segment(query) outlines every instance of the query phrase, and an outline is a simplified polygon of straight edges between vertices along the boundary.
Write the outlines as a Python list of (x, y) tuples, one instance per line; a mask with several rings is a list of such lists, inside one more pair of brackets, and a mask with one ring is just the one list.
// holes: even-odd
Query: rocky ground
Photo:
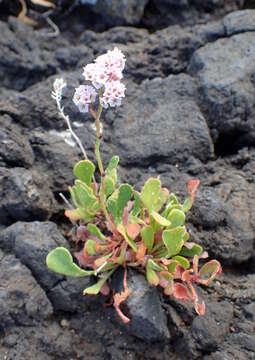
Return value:
[[(49, 37), (46, 29), (34, 30), (10, 15), (15, 15), (15, 6), (4, 0), (0, 0), (0, 87), (0, 275), (0, 360), (77, 360), (126, 359), (130, 360), (155, 359), (255, 360), (255, 64), (255, 12), (252, 1), (216, 0), (113, 0), (110, 10), (106, 1), (76, 1), (60, 1), (54, 19), (61, 30), (61, 36)], [(64, 123), (59, 118), (53, 101), (50, 96), (53, 80), (60, 75), (66, 79), (69, 85), (65, 93), (64, 105), (92, 158), (95, 135), (89, 122), (78, 113), (71, 101), (75, 86), (82, 82), (82, 67), (100, 53), (116, 45), (127, 55), (126, 78), (127, 96), (122, 107), (104, 114), (104, 137), (103, 156), (105, 160), (118, 153), (121, 159), (120, 176), (139, 188), (148, 177), (160, 174), (163, 184), (181, 196), (185, 195), (188, 178), (200, 178), (201, 186), (188, 225), (192, 237), (203, 245), (210, 255), (222, 261), (223, 275), (208, 289), (201, 289), (207, 303), (206, 317), (196, 317), (191, 306), (163, 297), (159, 291), (148, 286), (143, 277), (134, 273), (129, 273), (129, 285), (134, 295), (127, 300), (127, 305), (133, 316), (131, 325), (123, 326), (111, 308), (104, 308), (105, 297), (83, 297), (81, 293), (89, 280), (71, 280), (46, 271), (45, 258), (49, 250), (59, 245), (71, 246), (67, 236), (70, 227), (63, 215), (63, 204), (58, 192), (67, 193), (68, 186), (73, 181), (72, 167), (82, 154), (68, 141)]]

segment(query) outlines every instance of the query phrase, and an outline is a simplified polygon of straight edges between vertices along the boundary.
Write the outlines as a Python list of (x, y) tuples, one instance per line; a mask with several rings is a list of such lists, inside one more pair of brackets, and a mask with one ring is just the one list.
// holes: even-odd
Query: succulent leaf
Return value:
[(149, 178), (143, 187), (141, 193), (141, 199), (143, 203), (146, 207), (149, 213), (150, 214), (152, 210), (156, 210), (155, 207), (158, 201), (159, 195), (161, 188), (161, 183), (159, 179), (151, 178)]
[(184, 233), (184, 229), (181, 227), (179, 227), (174, 229), (168, 230), (164, 230), (162, 235), (163, 241), (168, 251), (168, 257), (171, 257), (178, 254), (180, 251), (182, 247), (184, 242), (183, 239)]
[(111, 172), (112, 170), (117, 168), (119, 161), (119, 157), (117, 156), (113, 156), (110, 161), (106, 169), (106, 174), (112, 173)]
[(193, 243), (185, 243), (180, 253), (181, 256), (189, 257), (193, 258), (196, 255), (201, 255), (203, 251), (203, 249), (200, 245)]
[(185, 270), (188, 269), (189, 269), (190, 265), (190, 264), (189, 260), (182, 256), (176, 255), (178, 256), (175, 256), (171, 259), (178, 261)]
[(75, 166), (73, 171), (75, 176), (84, 183), (89, 186), (91, 185), (92, 178), (94, 174), (95, 169), (95, 165), (89, 160), (80, 160)]
[(88, 294), (91, 295), (97, 295), (101, 290), (101, 289), (108, 279), (112, 274), (115, 269), (114, 269), (109, 272), (110, 273), (105, 274), (102, 278), (93, 285), (84, 289), (83, 294), (84, 295)]
[(135, 240), (136, 237), (140, 234), (141, 228), (139, 224), (135, 223), (129, 223), (131, 224), (127, 224), (126, 228), (126, 232), (129, 237), (133, 240)]
[(70, 253), (66, 248), (62, 247), (58, 247), (50, 252), (47, 256), (46, 261), (47, 267), (51, 270), (59, 274), (75, 277), (82, 277), (91, 275), (95, 272), (93, 271), (86, 271), (80, 268), (73, 261), (73, 259)]
[(100, 230), (96, 225), (90, 223), (90, 224), (87, 225), (87, 228), (90, 233), (94, 235), (98, 238), (103, 241), (105, 240), (105, 237)]
[(156, 222), (158, 224), (164, 227), (167, 227), (171, 225), (171, 222), (156, 212), (152, 210), (151, 215)]
[(183, 225), (185, 221), (185, 216), (184, 212), (178, 209), (172, 209), (168, 215), (168, 219), (171, 223), (171, 227), (174, 228), (178, 227)]
[(211, 260), (202, 266), (199, 272), (199, 276), (204, 277), (204, 279), (200, 279), (199, 282), (202, 284), (207, 285), (217, 276), (215, 275), (221, 274), (222, 270), (220, 263), (216, 260)]
[(165, 269), (163, 268), (154, 261), (155, 260), (149, 259), (147, 263), (147, 265), (151, 268), (156, 271), (162, 271)]
[(148, 266), (148, 265), (147, 263), (146, 270), (146, 276), (147, 280), (151, 285), (156, 286), (159, 284), (159, 278), (156, 273), (152, 268)]
[(145, 243), (148, 250), (149, 253), (152, 250), (154, 242), (154, 231), (152, 227), (150, 226), (146, 226), (142, 228), (141, 233), (142, 238)]
[(133, 249), (136, 253), (138, 249), (136, 244), (132, 239), (127, 236), (124, 226), (122, 224), (118, 224), (117, 229), (119, 233), (123, 236), (125, 240), (132, 249)]
[(88, 239), (85, 244), (85, 248), (88, 254), (91, 255), (96, 255), (95, 245), (96, 243), (94, 240)]
[(117, 223), (121, 223), (122, 221), (122, 219), (123, 211), (126, 206), (128, 201), (132, 198), (133, 192), (133, 188), (128, 184), (122, 184), (119, 189), (118, 193), (117, 206)]

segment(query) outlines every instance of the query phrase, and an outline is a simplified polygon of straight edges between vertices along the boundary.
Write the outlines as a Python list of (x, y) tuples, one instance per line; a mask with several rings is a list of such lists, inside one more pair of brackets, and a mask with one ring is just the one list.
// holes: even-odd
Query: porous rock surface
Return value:
[[(0, 122), (0, 275), (0, 360), (141, 359), (219, 360), (226, 359), (254, 360), (255, 356), (254, 316), (255, 308), (255, 147), (255, 10), (249, 8), (251, 1), (193, 0), (166, 0), (58, 1), (54, 19), (61, 30), (61, 35), (55, 38), (46, 37), (45, 29), (34, 30), (13, 17), (19, 11), (14, 2), (2, 0), (0, 4)], [(127, 95), (121, 108), (104, 113), (103, 160), (107, 160), (114, 154), (120, 154), (120, 177), (139, 189), (148, 177), (160, 175), (163, 184), (181, 197), (185, 196), (187, 180), (198, 177), (201, 183), (193, 209), (187, 220), (192, 239), (201, 243), (211, 256), (221, 260), (224, 274), (209, 288), (199, 290), (206, 301), (207, 311), (205, 317), (197, 317), (191, 305), (165, 297), (156, 289), (149, 286), (140, 274), (130, 273), (128, 279), (133, 295), (127, 301), (127, 310), (133, 315), (131, 324), (126, 327), (122, 325), (111, 307), (103, 307), (107, 297), (83, 297), (82, 292), (91, 279), (68, 279), (50, 272), (46, 269), (45, 258), (48, 252), (56, 246), (70, 246), (65, 236), (70, 228), (63, 216), (63, 205), (58, 193), (66, 193), (73, 180), (72, 167), (82, 154), (71, 140), (50, 96), (52, 83), (57, 76), (63, 76), (69, 84), (64, 91), (63, 104), (92, 159), (95, 135), (90, 120), (78, 113), (71, 99), (75, 87), (82, 82), (82, 66), (113, 46), (117, 46), (126, 54), (127, 62), (124, 80), (127, 88)]]

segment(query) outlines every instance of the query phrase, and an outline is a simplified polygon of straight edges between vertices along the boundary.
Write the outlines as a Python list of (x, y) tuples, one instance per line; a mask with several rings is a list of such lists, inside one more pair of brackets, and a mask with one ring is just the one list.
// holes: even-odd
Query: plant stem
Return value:
[(110, 225), (112, 229), (115, 229), (115, 226), (113, 222), (110, 217), (109, 213), (108, 213), (105, 201), (105, 195), (104, 180), (105, 174), (104, 170), (100, 151), (100, 147), (102, 138), (101, 128), (100, 119), (102, 112), (103, 108), (99, 102), (99, 106), (97, 114), (95, 120), (97, 136), (97, 138), (95, 146), (95, 153), (99, 170), (100, 171), (101, 181), (100, 201), (101, 203), (103, 212), (106, 219)]
[[(69, 116), (64, 114), (64, 109), (65, 108), (61, 107), (61, 101), (57, 96), (56, 101), (60, 116), (64, 119), (71, 134), (80, 148), (81, 152), (82, 152), (85, 159), (88, 160), (88, 157), (86, 152), (79, 138), (73, 130), (70, 121)], [(94, 174), (92, 178), (94, 183), (96, 184), (96, 181), (94, 176)]]
[(88, 159), (87, 154), (78, 136), (76, 135), (71, 126), (70, 120), (68, 115), (65, 115), (63, 107), (61, 107), (60, 99), (56, 98), (56, 101), (60, 116), (65, 120), (68, 128), (71, 134), (77, 143), (81, 150), (85, 159)]

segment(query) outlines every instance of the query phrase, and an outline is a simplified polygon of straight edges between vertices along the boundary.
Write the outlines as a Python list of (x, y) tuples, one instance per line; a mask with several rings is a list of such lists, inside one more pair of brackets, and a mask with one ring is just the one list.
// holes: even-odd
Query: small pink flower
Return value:
[(106, 85), (106, 83), (113, 81), (121, 80), (123, 76), (122, 72), (125, 66), (125, 57), (123, 53), (118, 49), (114, 47), (114, 50), (109, 51), (105, 54), (101, 55), (96, 59), (94, 63), (86, 65), (84, 68), (83, 76), (84, 76), (86, 80), (91, 81), (94, 87), (98, 89)]
[(125, 86), (119, 81), (110, 81), (112, 82), (107, 82), (105, 85), (105, 89), (103, 95), (100, 99), (100, 102), (103, 108), (108, 108), (108, 106), (113, 107), (120, 106), (121, 104), (122, 98), (126, 97), (125, 96)]
[(73, 97), (73, 101), (77, 107), (78, 107), (80, 112), (85, 113), (89, 111), (89, 105), (95, 101), (97, 94), (95, 90), (92, 86), (86, 85), (80, 85), (79, 87), (75, 89), (75, 93)]

